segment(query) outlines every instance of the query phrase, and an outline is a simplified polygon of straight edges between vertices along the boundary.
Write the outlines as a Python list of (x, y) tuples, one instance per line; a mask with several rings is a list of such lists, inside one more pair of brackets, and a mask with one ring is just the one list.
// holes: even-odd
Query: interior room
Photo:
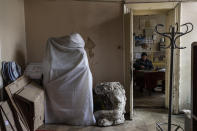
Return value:
[[(195, 67), (196, 63), (196, 48), (197, 20), (196, 16), (197, 8), (197, 2), (193, 0), (76, 0), (0, 0), (0, 72), (0, 131), (68, 131), (72, 130), (81, 131), (90, 131), (94, 130), (101, 131), (118, 131), (122, 130), (127, 131), (162, 131), (166, 130), (171, 131), (176, 129), (179, 131), (197, 131), (196, 104), (196, 89), (197, 84), (195, 79), (197, 75)], [(141, 66), (137, 62), (142, 59), (143, 61), (148, 60), (149, 67)], [(172, 48), (164, 48), (170, 46)]]
[[(133, 52), (131, 55), (131, 59), (133, 59), (133, 78), (134, 100), (134, 107), (140, 107), (165, 108), (168, 98), (167, 94), (167, 90), (165, 91), (166, 87), (168, 90), (168, 84), (169, 86), (168, 80), (169, 72), (169, 51), (164, 46), (169, 45), (170, 41), (166, 38), (156, 33), (155, 28), (156, 25), (161, 24), (166, 28), (160, 28), (160, 32), (168, 32), (168, 26), (174, 23), (179, 22), (173, 17), (177, 17), (179, 19), (177, 15), (178, 11), (176, 11), (178, 7), (178, 2), (173, 2), (171, 3), (163, 3), (162, 6), (157, 3), (153, 3), (144, 5), (140, 4), (126, 5), (133, 10), (133, 25), (134, 25), (132, 30), (133, 36), (133, 46), (132, 48)], [(144, 52), (147, 58), (146, 59), (150, 61), (146, 69), (140, 68), (141, 57)], [(173, 12), (177, 12), (177, 14), (173, 15), (172, 16)]]
[[(126, 25), (131, 28), (128, 33), (132, 33), (132, 37), (125, 35), (133, 41), (127, 41), (133, 46), (130, 46), (130, 53), (126, 53), (127, 57), (130, 56), (129, 60), (131, 64), (131, 75), (133, 78), (127, 80), (131, 81), (131, 85), (133, 89), (133, 100), (131, 100), (133, 107), (158, 108), (167, 108), (169, 99), (169, 86), (170, 78), (169, 80), (170, 72), (170, 50), (165, 48), (170, 45), (170, 40), (167, 38), (157, 33), (155, 28), (157, 24), (161, 24), (164, 26), (157, 29), (161, 32), (168, 32), (171, 25), (176, 23), (180, 23), (180, 3), (176, 2), (169, 2), (165, 3), (150, 3), (142, 4), (144, 3), (136, 4), (138, 3), (132, 4), (126, 4), (127, 11), (125, 12), (130, 12), (130, 19), (128, 19), (131, 23)], [(139, 67), (144, 64), (142, 58), (142, 54), (146, 53), (145, 54), (147, 61), (148, 59), (148, 64), (145, 63), (145, 68)], [(174, 114), (178, 108), (174, 104)], [(174, 74), (174, 78), (178, 77), (178, 75)], [(177, 65), (179, 61), (175, 62), (175, 65)], [(174, 103), (178, 102), (174, 98)], [(173, 84), (177, 83), (175, 80)]]
[[(154, 31), (155, 27), (158, 23), (162, 24), (166, 27), (166, 18), (167, 13), (165, 14), (143, 15), (134, 15), (133, 21), (134, 27), (133, 31), (134, 35), (134, 42), (133, 51), (134, 49), (133, 56), (134, 56), (133, 60), (135, 61), (133, 65), (135, 69), (133, 77), (134, 77), (134, 108), (139, 107), (150, 107), (165, 108), (165, 75), (166, 65), (165, 55), (166, 57), (164, 46), (165, 48), (165, 38), (159, 35)], [(152, 67), (146, 67), (148, 68), (146, 69), (149, 74), (148, 73), (145, 79), (145, 74), (141, 74), (143, 73), (138, 70), (142, 70), (139, 66), (137, 62), (137, 60), (141, 59), (141, 55), (144, 51), (147, 55), (147, 59), (151, 61), (152, 65)], [(141, 84), (142, 81), (153, 81), (148, 86), (148, 82), (145, 86), (145, 83)], [(162, 29), (162, 33), (163, 32), (167, 31), (164, 29)], [(155, 77), (150, 80), (146, 80), (152, 77)]]

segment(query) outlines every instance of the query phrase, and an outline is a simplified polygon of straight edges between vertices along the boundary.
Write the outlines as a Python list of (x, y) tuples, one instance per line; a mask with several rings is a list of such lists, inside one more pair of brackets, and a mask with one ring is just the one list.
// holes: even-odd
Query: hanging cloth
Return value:
[(43, 82), (46, 92), (45, 115), (45, 123), (53, 123), (75, 125), (92, 125), (96, 122), (93, 113), (93, 107), (92, 84), (92, 75), (89, 66), (86, 52), (84, 48), (85, 43), (82, 37), (78, 34), (72, 34), (68, 36), (57, 38), (48, 38), (47, 45), (45, 55), (43, 62), (43, 70), (44, 78)]

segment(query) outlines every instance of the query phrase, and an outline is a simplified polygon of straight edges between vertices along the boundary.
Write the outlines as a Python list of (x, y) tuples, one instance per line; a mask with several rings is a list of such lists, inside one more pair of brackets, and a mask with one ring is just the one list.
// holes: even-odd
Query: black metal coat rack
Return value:
[[(170, 67), (170, 83), (169, 88), (170, 86), (169, 95), (169, 104), (168, 121), (168, 131), (171, 131), (171, 125), (173, 125), (177, 126), (178, 127), (174, 130), (179, 130), (177, 129), (181, 127), (174, 124), (172, 124), (171, 120), (172, 108), (172, 97), (173, 81), (173, 71), (174, 53), (174, 49), (184, 49), (187, 47), (181, 47), (177, 46), (176, 41), (178, 38), (189, 33), (193, 30), (193, 24), (191, 23), (186, 23), (182, 25), (181, 26), (181, 27), (185, 27), (186, 28), (185, 32), (179, 32), (179, 26), (177, 22), (174, 26), (170, 26), (169, 32), (165, 33), (160, 32), (158, 31), (158, 27), (164, 27), (164, 25), (160, 24), (156, 25), (155, 28), (155, 32), (162, 36), (166, 37), (166, 38), (170, 39), (170, 46), (169, 44), (166, 48), (165, 46), (166, 50), (167, 48), (171, 48), (171, 58), (170, 62), (171, 60)], [(163, 129), (161, 128), (160, 128), (161, 130)]]

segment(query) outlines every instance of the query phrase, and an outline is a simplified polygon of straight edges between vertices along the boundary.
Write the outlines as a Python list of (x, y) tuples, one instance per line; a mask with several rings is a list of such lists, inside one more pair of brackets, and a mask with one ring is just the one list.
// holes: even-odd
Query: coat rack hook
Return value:
[[(187, 47), (181, 47), (177, 46), (176, 41), (178, 38), (189, 33), (193, 30), (193, 24), (189, 22), (187, 23), (186, 23), (180, 26), (182, 27), (186, 27), (186, 31), (184, 32), (179, 32), (179, 26), (177, 22), (174, 26), (171, 25), (169, 29), (169, 32), (165, 33), (160, 32), (158, 31), (158, 27), (164, 27), (164, 25), (160, 24), (156, 25), (155, 28), (155, 32), (162, 36), (166, 37), (170, 39), (170, 45), (164, 48), (170, 48), (171, 50), (170, 69), (170, 76), (169, 93), (169, 106), (168, 119), (168, 123), (164, 123), (167, 124), (168, 124), (168, 131), (171, 131), (171, 126), (173, 125), (177, 127), (175, 130), (182, 129), (184, 129), (179, 126), (180, 125), (172, 124), (171, 120), (172, 108), (172, 98), (173, 82), (173, 70), (174, 54), (174, 49), (184, 49)], [(160, 126), (161, 125), (163, 125), (157, 123), (157, 126), (161, 131), (163, 131), (163, 130)], [(159, 127), (158, 126), (159, 125)]]

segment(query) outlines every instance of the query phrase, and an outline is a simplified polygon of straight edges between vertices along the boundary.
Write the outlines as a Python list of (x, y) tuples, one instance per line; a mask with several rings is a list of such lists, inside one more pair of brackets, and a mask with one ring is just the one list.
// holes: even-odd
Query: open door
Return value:
[[(167, 12), (166, 31), (170, 30), (169, 29), (169, 26), (174, 24), (176, 23), (180, 23), (180, 3), (178, 2), (167, 2), (163, 3), (133, 3), (129, 3), (124, 5), (124, 38), (125, 42), (124, 53), (125, 64), (124, 68), (125, 78), (124, 77), (126, 90), (127, 100), (127, 112), (130, 112), (130, 117), (132, 120), (133, 112), (133, 51), (133, 15), (143, 15), (166, 14)], [(173, 113), (175, 114), (179, 112), (179, 70), (180, 70), (179, 66), (180, 60), (179, 61), (180, 53), (178, 49), (175, 53), (176, 57), (174, 69), (174, 77), (173, 84), (174, 88), (173, 93)], [(166, 53), (166, 65), (165, 88), (166, 90), (165, 95), (166, 93), (165, 100), (165, 106), (168, 107), (169, 89), (169, 67), (170, 63), (169, 50), (167, 50)], [(181, 44), (180, 43), (178, 39), (177, 45)], [(169, 40), (165, 42), (168, 42), (168, 43), (165, 44), (169, 44)]]
[(124, 58), (125, 62), (124, 69), (124, 79), (126, 94), (127, 99), (126, 108), (126, 112), (129, 113), (129, 119), (132, 119), (133, 117), (133, 14), (132, 10), (128, 8), (124, 5), (124, 39)]

